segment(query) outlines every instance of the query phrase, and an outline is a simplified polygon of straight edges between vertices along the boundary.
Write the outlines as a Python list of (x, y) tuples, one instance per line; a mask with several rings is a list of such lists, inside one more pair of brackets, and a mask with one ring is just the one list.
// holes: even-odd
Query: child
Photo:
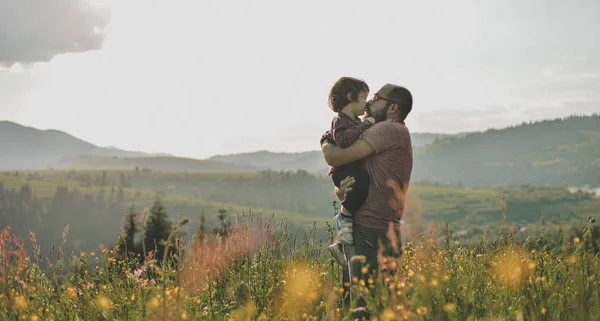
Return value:
[[(328, 105), (333, 111), (339, 113), (332, 120), (330, 129), (321, 138), (321, 143), (325, 140), (332, 142), (342, 148), (347, 148), (359, 139), (362, 133), (376, 122), (373, 117), (369, 117), (362, 123), (359, 117), (365, 113), (367, 103), (366, 99), (369, 92), (369, 87), (365, 82), (359, 79), (348, 77), (342, 77), (332, 87), (329, 94)], [(342, 202), (340, 213), (334, 216), (333, 223), (336, 235), (335, 242), (329, 246), (329, 250), (337, 261), (342, 265), (346, 264), (342, 245), (353, 245), (352, 230), (352, 216), (364, 202), (368, 194), (370, 178), (361, 161), (359, 160), (343, 166), (329, 169), (328, 175), (331, 175), (335, 186), (339, 189), (341, 181), (347, 177), (353, 177), (355, 182), (350, 191)]]

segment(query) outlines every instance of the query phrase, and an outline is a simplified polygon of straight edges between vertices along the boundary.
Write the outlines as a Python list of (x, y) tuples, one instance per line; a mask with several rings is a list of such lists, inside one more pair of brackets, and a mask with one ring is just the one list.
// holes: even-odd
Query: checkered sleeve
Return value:
[(341, 148), (346, 148), (348, 147), (357, 141), (362, 133), (372, 126), (372, 124), (368, 122), (356, 122), (352, 120), (344, 118), (339, 118), (335, 123), (333, 127), (333, 133), (334, 139), (337, 145)]

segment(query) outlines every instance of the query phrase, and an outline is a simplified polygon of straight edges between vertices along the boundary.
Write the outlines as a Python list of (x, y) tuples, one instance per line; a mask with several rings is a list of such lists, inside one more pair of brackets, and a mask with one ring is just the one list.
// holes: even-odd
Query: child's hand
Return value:
[(351, 192), (352, 191), (352, 187), (351, 187), (355, 182), (354, 178), (349, 176), (348, 176), (340, 182), (340, 186), (338, 189), (336, 186), (335, 191), (336, 196), (342, 203), (346, 198), (347, 194)]

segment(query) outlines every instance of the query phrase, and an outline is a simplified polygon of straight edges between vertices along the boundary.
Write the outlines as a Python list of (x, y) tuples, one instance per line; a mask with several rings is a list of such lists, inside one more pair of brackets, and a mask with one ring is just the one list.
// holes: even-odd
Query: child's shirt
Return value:
[[(358, 117), (354, 119), (344, 113), (341, 112), (331, 120), (331, 127), (321, 138), (321, 143), (325, 140), (327, 140), (334, 143), (341, 148), (346, 148), (350, 146), (358, 140), (363, 132), (373, 125), (371, 122), (362, 122)], [(328, 175), (330, 175), (334, 167), (330, 167)]]

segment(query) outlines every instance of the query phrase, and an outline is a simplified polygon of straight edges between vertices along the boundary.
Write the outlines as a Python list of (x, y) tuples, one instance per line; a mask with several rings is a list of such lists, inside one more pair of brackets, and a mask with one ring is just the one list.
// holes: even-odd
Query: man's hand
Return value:
[(376, 121), (375, 121), (374, 117), (369, 116), (367, 117), (363, 117), (363, 122), (369, 123), (371, 124), (375, 124)]
[(340, 187), (335, 187), (334, 191), (336, 195), (336, 196), (340, 202), (343, 202), (346, 198), (347, 194), (351, 192), (352, 191), (352, 187), (351, 186), (355, 183), (355, 179), (353, 177), (349, 176), (348, 176), (340, 182)]

